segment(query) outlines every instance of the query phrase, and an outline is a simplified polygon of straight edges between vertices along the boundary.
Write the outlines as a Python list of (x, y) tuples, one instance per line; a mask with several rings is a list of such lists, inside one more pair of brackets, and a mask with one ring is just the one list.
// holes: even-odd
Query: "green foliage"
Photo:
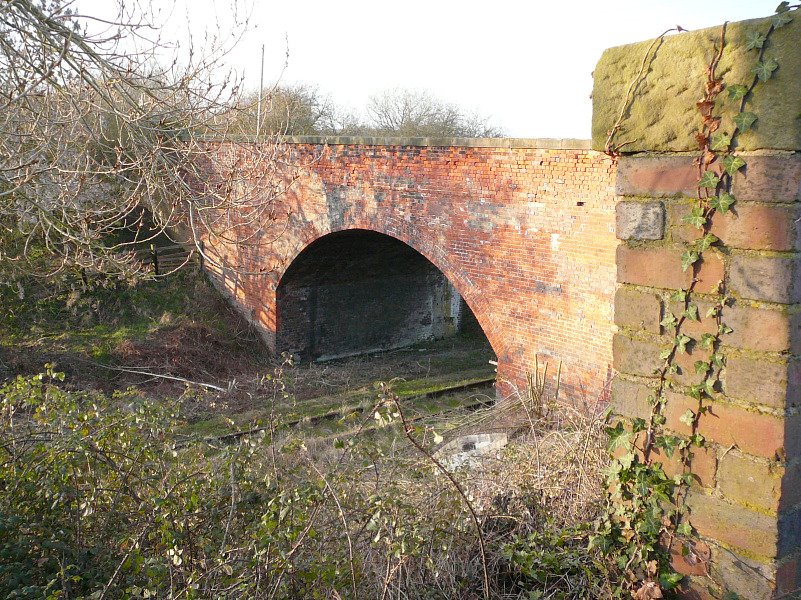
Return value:
[(705, 171), (702, 176), (697, 185), (702, 188), (716, 188), (720, 180), (720, 179), (714, 172), (710, 171)]
[(747, 94), (749, 90), (746, 86), (738, 84), (734, 84), (727, 86), (729, 98), (733, 100), (738, 100), (744, 98)]
[[(385, 447), (362, 437), (334, 440), (315, 451), (277, 422), (274, 430), (234, 438), (233, 443), (188, 441), (180, 435), (177, 404), (149, 401), (133, 391), (112, 395), (65, 391), (62, 376), (49, 368), (45, 374), (16, 379), (0, 387), (0, 575), (1, 598), (293, 598), (380, 597), (386, 585), (399, 586), (405, 597), (422, 599), (476, 597), (483, 589), (476, 567), (476, 536), (462, 497), (433, 472), (430, 464), (387, 455)], [(537, 564), (554, 569), (545, 582), (565, 598), (585, 598), (607, 582), (605, 566), (587, 547), (587, 529), (554, 522), (510, 524), (499, 517), (492, 535), (493, 587), (513, 587), (520, 596), (534, 594), (543, 580)], [(393, 407), (375, 405), (384, 427), (398, 426)], [(542, 511), (533, 496), (520, 501), (532, 512)], [(563, 582), (559, 575), (579, 578), (572, 584)], [(553, 547), (530, 547), (534, 543), (550, 543)]]
[[(237, 502), (237, 519), (228, 519), (233, 485), (241, 498), (257, 498), (271, 483), (249, 470), (258, 439), (221, 449), (208, 457), (198, 448), (178, 448), (173, 440), (176, 407), (147, 401), (130, 392), (109, 398), (98, 394), (66, 392), (56, 384), (64, 377), (51, 371), (31, 378), (18, 378), (0, 388), (2, 404), (0, 479), (5, 483), (0, 492), (0, 553), (5, 557), (0, 568), (0, 591), (4, 597), (98, 597), (109, 588), (128, 597), (144, 597), (181, 591), (189, 597), (200, 597), (201, 590), (224, 585), (246, 588), (242, 574), (254, 559), (259, 535), (252, 524), (259, 521), (252, 502)], [(235, 533), (251, 538), (251, 544), (238, 561), (230, 561), (228, 539)], [(304, 527), (304, 512), (294, 511), (291, 523), (298, 528)], [(232, 567), (214, 572), (211, 565)]]
[(770, 79), (778, 67), (778, 62), (772, 58), (765, 61), (760, 61), (752, 68), (752, 72), (757, 76), (760, 81), (764, 82)]
[(733, 118), (733, 120), (737, 126), (737, 127), (740, 132), (744, 132), (750, 129), (757, 120), (757, 114), (750, 112), (741, 112)]
[[(587, 598), (601, 597), (607, 585), (607, 570), (601, 561), (591, 553), (587, 552), (588, 537), (590, 532), (587, 526), (569, 527), (563, 528), (552, 522), (545, 526), (504, 546), (502, 554), (511, 565), (516, 586), (528, 593), (527, 598), (532, 600), (546, 597), (554, 598), (583, 600)], [(550, 595), (546, 596), (544, 590), (559, 589), (561, 581), (568, 584), (568, 590), (557, 596)]]

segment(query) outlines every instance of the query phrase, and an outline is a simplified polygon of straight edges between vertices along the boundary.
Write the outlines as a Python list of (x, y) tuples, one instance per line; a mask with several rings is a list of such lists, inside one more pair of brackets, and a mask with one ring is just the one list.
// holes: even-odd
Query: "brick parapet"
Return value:
[(264, 143), (271, 144), (275, 142), (291, 145), (308, 146), (377, 146), (406, 147), (479, 148), (576, 150), (590, 150), (592, 145), (591, 140), (571, 138), (515, 138), (497, 137), (487, 138), (465, 137), (407, 137), (379, 136), (299, 135), (297, 136), (283, 136), (262, 138), (229, 136), (222, 138), (204, 137), (199, 138), (208, 143)]
[[(706, 251), (698, 276), (700, 322), (686, 321), (683, 331), (695, 339), (717, 327), (713, 319), (704, 319), (706, 298), (724, 280), (732, 297), (722, 320), (734, 330), (720, 338), (727, 361), (710, 413), (701, 417), (698, 431), (707, 439), (707, 446), (693, 458), (694, 490), (690, 500), (691, 522), (711, 554), (711, 574), (722, 587), (750, 598), (772, 598), (801, 586), (797, 562), (801, 537), (801, 418), (798, 405), (801, 400), (800, 325), (801, 278), (800, 227), (801, 154), (791, 152), (751, 154), (745, 158), (749, 166), (734, 180), (735, 210), (714, 220), (711, 231), (721, 239), (721, 249)], [(680, 258), (684, 243), (697, 237), (682, 218), (693, 204), (698, 173), (689, 155), (637, 155), (621, 157), (617, 175), (618, 287), (615, 299), (615, 318), (613, 404), (620, 416), (644, 418), (651, 411), (647, 400), (656, 386), (655, 370), (660, 366), (659, 352), (672, 345), (672, 334), (659, 324), (669, 311), (680, 315), (678, 304), (670, 299), (675, 290), (689, 288), (690, 276), (681, 271)], [(688, 386), (698, 383), (692, 363), (709, 357), (701, 348), (690, 346), (690, 353), (677, 356), (680, 372), (673, 376), (665, 411), (667, 430), (686, 437), (691, 432), (680, 419), (684, 411), (697, 408), (697, 401), (684, 394)], [(688, 575), (697, 575), (693, 567), (674, 557), (674, 563)], [(707, 586), (690, 576), (689, 589), (699, 590)], [(667, 461), (666, 471), (676, 468)]]

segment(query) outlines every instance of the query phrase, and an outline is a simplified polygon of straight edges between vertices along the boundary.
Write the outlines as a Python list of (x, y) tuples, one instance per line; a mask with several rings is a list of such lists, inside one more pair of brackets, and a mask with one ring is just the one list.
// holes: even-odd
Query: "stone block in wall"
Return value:
[(726, 308), (725, 322), (733, 331), (722, 337), (723, 345), (759, 351), (790, 352), (798, 355), (801, 351), (801, 313), (789, 310), (784, 306), (751, 305), (746, 301), (735, 301), (733, 305)]
[(646, 385), (644, 383), (624, 378), (619, 375), (612, 380), (611, 395), (611, 401), (613, 410), (616, 415), (632, 418), (640, 418), (644, 419), (648, 418), (651, 412), (651, 405), (647, 399), (654, 394), (654, 390)]
[(792, 408), (801, 404), (801, 362), (797, 359), (771, 355), (744, 355), (730, 354), (727, 358), (722, 380), (724, 391), (729, 398), (745, 402), (750, 402), (782, 410)]
[(724, 593), (729, 592), (736, 594), (741, 600), (769, 600), (774, 597), (774, 590), (776, 575), (776, 567), (770, 563), (747, 557), (731, 549), (715, 544), (711, 544), (711, 575), (714, 580), (720, 583), (720, 591)]
[(744, 157), (747, 162), (746, 167), (738, 172), (733, 181), (732, 192), (739, 202), (748, 201), (791, 203), (801, 200), (801, 154), (796, 152), (791, 154), (765, 155), (749, 155)]
[[(619, 158), (615, 190), (618, 196), (672, 197), (681, 196), (691, 198), (697, 197), (698, 168), (693, 162), (697, 155), (694, 151), (692, 154), (648, 154), (624, 155)], [(797, 152), (788, 152), (777, 155), (740, 153), (741, 157), (746, 161), (746, 166), (736, 173), (732, 183), (732, 193), (739, 202), (792, 203), (801, 200), (801, 155)]]
[[(709, 407), (709, 412), (699, 420), (698, 431), (707, 441), (719, 444), (724, 447), (738, 447), (743, 452), (773, 460), (791, 453), (797, 449), (798, 439), (788, 428), (787, 420), (776, 415), (760, 411), (755, 408), (736, 405), (721, 401), (715, 401), (704, 405)], [(682, 435), (688, 436), (693, 432), (680, 418), (689, 410), (698, 411), (698, 401), (681, 393), (669, 391), (665, 408), (666, 428)]]
[(693, 164), (693, 156), (687, 155), (644, 155), (622, 156), (618, 159), (618, 167), (615, 187), (616, 195), (625, 196), (669, 197), (680, 195), (692, 197), (696, 195), (698, 178), (698, 167)]
[[(603, 150), (609, 133), (623, 113), (616, 142), (626, 141), (624, 152), (696, 152), (698, 147), (694, 135), (698, 129), (699, 115), (695, 102), (703, 95), (707, 66), (720, 43), (722, 27), (715, 27), (669, 36), (654, 44), (650, 41), (607, 49), (594, 70), (592, 139), (594, 149)], [(781, 65), (772, 78), (756, 87), (748, 108), (759, 116), (758, 126), (739, 136), (738, 142), (742, 150), (774, 149), (793, 150), (801, 148), (801, 122), (798, 118), (798, 99), (801, 94), (801, 21), (797, 16), (791, 23), (776, 30), (770, 38), (770, 55)], [(753, 79), (754, 53), (745, 49), (748, 35), (766, 32), (770, 26), (769, 18), (727, 24), (724, 50), (717, 71), (724, 74), (727, 82), (747, 83)], [(732, 131), (735, 111), (724, 93), (718, 97), (718, 109), (725, 109), (720, 131)], [(627, 92), (640, 70), (646, 60), (646, 75), (629, 96)]]
[(662, 303), (657, 293), (641, 291), (628, 286), (622, 286), (616, 291), (614, 316), (615, 324), (619, 327), (642, 330), (659, 335), (661, 331), (660, 323), (662, 319)]
[(774, 512), (778, 510), (782, 494), (782, 481), (785, 471), (784, 465), (778, 462), (752, 457), (733, 449), (723, 453), (718, 470), (718, 481), (719, 489), (726, 498), (739, 504), (765, 511)]
[(779, 544), (779, 530), (776, 517), (752, 510), (698, 490), (691, 490), (687, 498), (687, 505), (690, 511), (689, 521), (701, 536), (717, 540), (750, 554), (765, 557), (777, 556)]
[(661, 367), (663, 362), (659, 357), (662, 349), (659, 344), (654, 341), (649, 341), (630, 338), (616, 333), (613, 339), (613, 359), (619, 372), (646, 377), (653, 377), (656, 371)]
[(616, 234), (618, 239), (649, 240), (659, 240), (663, 238), (665, 225), (665, 208), (663, 203), (659, 201), (640, 202), (630, 201), (621, 201), (616, 204)]
[(736, 253), (731, 256), (729, 270), (729, 290), (742, 298), (787, 304), (798, 303), (801, 299), (801, 261), (797, 255), (781, 256)]

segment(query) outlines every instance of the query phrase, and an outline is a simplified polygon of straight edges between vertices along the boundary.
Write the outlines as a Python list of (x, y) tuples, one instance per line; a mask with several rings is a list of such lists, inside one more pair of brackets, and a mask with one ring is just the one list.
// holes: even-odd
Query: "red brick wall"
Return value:
[[(725, 360), (720, 389), (703, 403), (707, 411), (699, 420), (697, 431), (705, 440), (703, 448), (694, 449), (690, 467), (696, 478), (688, 497), (689, 516), (709, 565), (674, 555), (673, 567), (689, 577), (684, 598), (712, 598), (707, 589), (736, 592), (741, 599), (797, 598), (801, 582), (801, 360), (801, 157), (800, 153), (738, 153), (748, 165), (735, 175), (731, 190), (738, 200), (732, 212), (714, 215), (711, 229), (721, 242), (705, 252), (695, 291), (699, 315), (705, 315), (715, 296), (704, 296), (723, 281), (729, 297), (721, 317), (731, 331), (719, 337)], [(676, 289), (689, 287), (691, 272), (680, 268), (684, 242), (695, 237), (683, 218), (698, 202), (692, 198), (699, 173), (691, 155), (639, 154), (619, 159), (616, 187), (620, 196), (617, 208), (618, 234), (623, 241), (618, 249), (618, 282), (615, 312), (613, 407), (620, 416), (647, 418), (652, 409), (647, 400), (659, 383), (653, 371), (661, 366), (660, 351), (670, 347), (676, 332), (659, 324), (668, 313), (679, 314), (683, 307), (670, 299)], [(676, 361), (681, 370), (672, 376), (664, 411), (666, 430), (686, 438), (691, 432), (681, 418), (688, 409), (698, 411), (698, 401), (687, 395), (687, 387), (701, 382), (693, 363), (709, 357), (696, 341)], [(686, 320), (681, 331), (695, 340), (718, 329), (715, 319)], [(664, 466), (670, 475), (681, 471), (675, 457)]]
[[(247, 315), (262, 329), (268, 342), (274, 343), (276, 326), (276, 288), (285, 269), (308, 244), (329, 232), (358, 228), (389, 234), (413, 247), (444, 272), (474, 312), (498, 356), (500, 379), (509, 383), (504, 390), (524, 385), (525, 373), (533, 368), (535, 354), (551, 363), (553, 372), (561, 359), (564, 391), (590, 401), (606, 394), (611, 370), (612, 305), (615, 285), (614, 168), (610, 160), (581, 141), (562, 148), (516, 140), (500, 140), (507, 145), (547, 147), (489, 147), (295, 143), (287, 145), (279, 175), (298, 178), (276, 201), (271, 219), (261, 219), (254, 249), (236, 250), (232, 244), (212, 239), (205, 240), (207, 252), (222, 264), (236, 264), (253, 274), (236, 274), (232, 269), (209, 268), (220, 287), (228, 291)], [(229, 173), (253, 163), (252, 146), (228, 144), (213, 146), (208, 180), (224, 182)], [(240, 185), (242, 193), (252, 193), (261, 184), (257, 168)], [(254, 234), (253, 227), (244, 227), (236, 235)], [(266, 188), (255, 195), (270, 193)]]

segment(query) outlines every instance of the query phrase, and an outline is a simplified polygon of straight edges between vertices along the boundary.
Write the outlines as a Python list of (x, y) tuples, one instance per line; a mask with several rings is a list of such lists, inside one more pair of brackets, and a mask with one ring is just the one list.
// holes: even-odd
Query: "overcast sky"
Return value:
[[(650, 38), (677, 24), (689, 30), (772, 14), (779, 0), (618, 0), (528, 1), (376, 0), (240, 0), (240, 16), (249, 14), (249, 30), (226, 60), (243, 77), (247, 88), (258, 88), (261, 46), (265, 45), (265, 83), (272, 82), (281, 74), (288, 46), (289, 60), (281, 82), (312, 84), (338, 104), (360, 111), (371, 94), (393, 87), (427, 90), (439, 98), (489, 117), (511, 137), (590, 137), (592, 70), (604, 48)], [(220, 22), (228, 32), (233, 12), (227, 0), (152, 0), (160, 8), (159, 23), (166, 26), (167, 39), (184, 48), (189, 31), (198, 39), (211, 23)], [(96, 13), (103, 10), (105, 0), (77, 0), (83, 12)]]

